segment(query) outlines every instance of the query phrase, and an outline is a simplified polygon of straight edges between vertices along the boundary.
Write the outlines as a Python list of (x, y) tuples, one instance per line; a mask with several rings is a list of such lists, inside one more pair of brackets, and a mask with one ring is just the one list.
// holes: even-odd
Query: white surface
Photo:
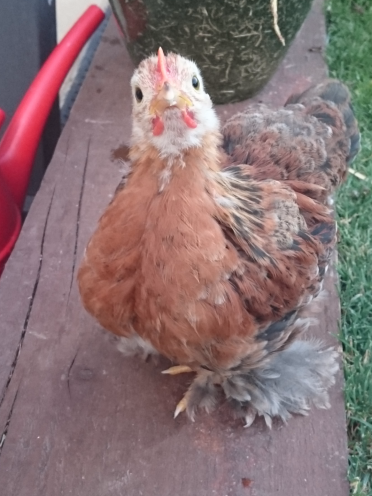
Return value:
[[(56, 0), (57, 33), (57, 41), (59, 42), (73, 25), (89, 6), (94, 4), (105, 10), (107, 9), (109, 5), (108, 0)], [(76, 78), (78, 78), (79, 69), (83, 60), (86, 55), (86, 46), (80, 54), (77, 59), (66, 78), (61, 88), (59, 96), (60, 96), (60, 108), (64, 105), (67, 96), (70, 89)]]
[(108, 6), (108, 0), (56, 0), (57, 24), (57, 32), (58, 42), (62, 38), (74, 23), (83, 13), (90, 5), (95, 4), (105, 10)]

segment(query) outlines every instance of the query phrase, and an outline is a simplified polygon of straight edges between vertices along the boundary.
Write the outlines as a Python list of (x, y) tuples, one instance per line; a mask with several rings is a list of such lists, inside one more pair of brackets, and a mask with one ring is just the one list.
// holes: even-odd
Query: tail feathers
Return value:
[[(356, 120), (353, 107), (351, 103), (349, 105), (349, 110), (347, 113), (347, 109), (343, 112), (344, 118), (346, 125), (349, 130), (350, 148), (349, 153), (347, 157), (347, 163), (351, 164), (357, 155), (360, 151), (361, 147), (361, 135), (359, 131), (358, 124)], [(352, 122), (353, 126), (346, 124), (350, 121)]]
[[(360, 134), (356, 118), (349, 91), (344, 84), (337, 80), (328, 79), (317, 85), (311, 87), (303, 93), (299, 95), (293, 95), (287, 102), (287, 104), (296, 103), (301, 103), (307, 106), (311, 106), (315, 99), (319, 98), (324, 101), (333, 103), (341, 113), (346, 130), (346, 136), (349, 141), (349, 149), (346, 158), (347, 164), (351, 163), (360, 150)], [(311, 114), (327, 124), (332, 125), (333, 118), (330, 112), (329, 113), (325, 107), (324, 112), (320, 112), (315, 104), (316, 111)]]
[(292, 413), (306, 415), (312, 404), (319, 408), (330, 408), (327, 389), (335, 382), (335, 375), (339, 367), (337, 361), (338, 354), (332, 348), (324, 349), (320, 341), (296, 341), (284, 350), (273, 354), (266, 364), (247, 373), (230, 376), (221, 384), (226, 396), (239, 415), (246, 418), (247, 426), (252, 423), (256, 415), (262, 415), (270, 428), (272, 417), (279, 417), (285, 422), (290, 418)]

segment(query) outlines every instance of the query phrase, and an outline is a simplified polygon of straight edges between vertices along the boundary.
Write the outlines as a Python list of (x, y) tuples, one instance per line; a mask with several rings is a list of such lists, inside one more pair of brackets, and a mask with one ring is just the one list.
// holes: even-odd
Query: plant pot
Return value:
[[(132, 59), (136, 65), (144, 58), (156, 52), (161, 45), (165, 52), (172, 51), (194, 60), (202, 72), (207, 90), (215, 103), (224, 103), (244, 100), (252, 96), (262, 88), (272, 75), (303, 22), (311, 6), (312, 0), (277, 0), (278, 32), (274, 30), (274, 9), (271, 0), (109, 0)], [(284, 47), (281, 41), (280, 33), (286, 42)]]

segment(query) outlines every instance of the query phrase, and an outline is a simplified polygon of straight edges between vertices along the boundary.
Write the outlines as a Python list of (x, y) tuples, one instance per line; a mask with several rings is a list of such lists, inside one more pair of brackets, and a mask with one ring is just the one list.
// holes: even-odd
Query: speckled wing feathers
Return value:
[(257, 181), (250, 178), (247, 166), (233, 166), (225, 169), (219, 176), (221, 186), (220, 199), (221, 207), (219, 218), (226, 237), (238, 252), (240, 262), (238, 268), (230, 276), (229, 281), (240, 298), (248, 314), (254, 317), (256, 325), (256, 338), (267, 343), (254, 354), (249, 355), (249, 364), (259, 363), (267, 353), (280, 348), (298, 333), (293, 324), (299, 310), (320, 293), (322, 282), (336, 238), (335, 224), (328, 208), (323, 205), (318, 205), (321, 215), (317, 220), (315, 212), (308, 212), (314, 219), (315, 227), (307, 225), (306, 218), (300, 210), (296, 193), (285, 184), (274, 180)]
[(222, 212), (221, 217), (225, 234), (239, 252), (241, 262), (238, 270), (231, 274), (230, 282), (241, 298), (248, 313), (256, 318), (258, 340), (267, 340), (267, 346), (260, 350), (261, 357), (267, 352), (289, 343), (297, 329), (292, 325), (299, 310), (319, 294), (323, 280), (336, 240), (336, 227), (332, 213), (327, 205), (330, 196), (346, 175), (347, 165), (359, 149), (360, 138), (357, 123), (352, 110), (348, 90), (338, 81), (328, 80), (300, 95), (291, 98), (284, 109), (273, 111), (263, 105), (255, 105), (231, 118), (223, 128), (224, 150), (227, 155), (225, 168), (218, 177), (223, 191), (218, 193)]

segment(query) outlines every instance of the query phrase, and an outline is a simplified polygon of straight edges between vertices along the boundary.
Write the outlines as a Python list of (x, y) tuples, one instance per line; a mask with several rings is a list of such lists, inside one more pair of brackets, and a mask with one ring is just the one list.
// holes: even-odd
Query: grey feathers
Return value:
[(312, 404), (318, 408), (330, 408), (327, 390), (335, 381), (335, 375), (339, 368), (337, 360), (338, 354), (333, 348), (323, 348), (321, 341), (311, 341), (295, 341), (282, 351), (270, 354), (267, 360), (258, 367), (244, 371), (218, 373), (203, 371), (191, 386), (188, 393), (188, 415), (193, 419), (196, 408), (206, 408), (208, 412), (214, 407), (218, 393), (217, 384), (221, 386), (226, 398), (239, 417), (245, 417), (247, 427), (253, 422), (256, 415), (263, 416), (267, 425), (271, 428), (271, 419), (278, 416), (285, 422), (294, 414), (306, 415)]

